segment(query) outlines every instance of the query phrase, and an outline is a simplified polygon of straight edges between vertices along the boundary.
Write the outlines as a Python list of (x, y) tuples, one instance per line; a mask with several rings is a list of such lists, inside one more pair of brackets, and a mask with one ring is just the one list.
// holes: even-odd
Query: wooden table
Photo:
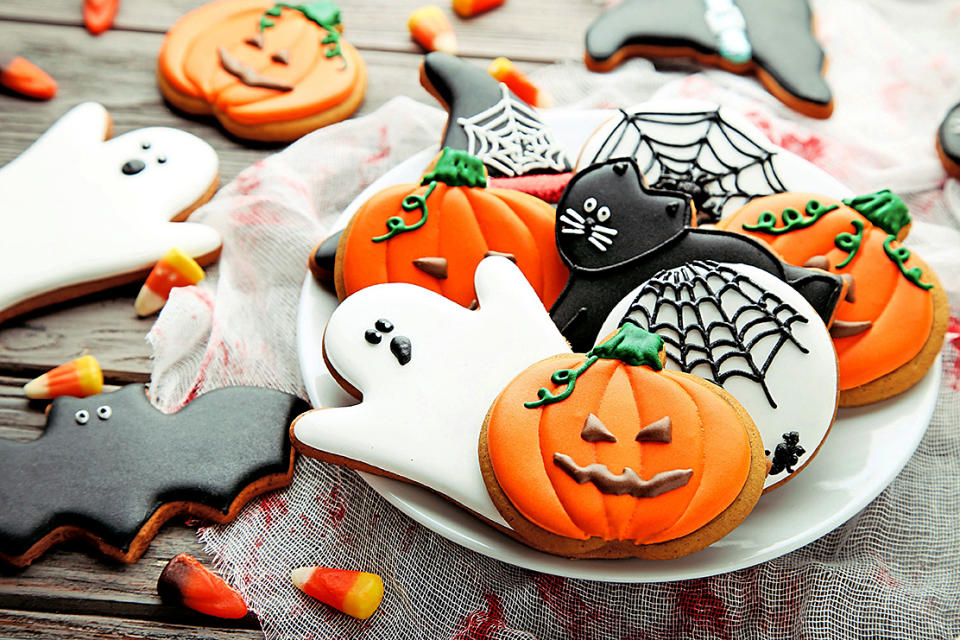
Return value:
[[(113, 29), (95, 38), (82, 27), (81, 0), (3, 0), (0, 4), (0, 50), (28, 58), (56, 77), (60, 94), (50, 102), (32, 102), (0, 91), (0, 166), (12, 160), (73, 105), (90, 100), (102, 102), (114, 118), (114, 135), (147, 125), (180, 127), (208, 141), (219, 152), (222, 184), (227, 183), (245, 167), (272, 153), (272, 149), (246, 147), (226, 136), (213, 120), (188, 120), (172, 112), (161, 99), (154, 78), (156, 58), (164, 33), (181, 15), (205, 0), (123, 0)], [(258, 622), (251, 616), (236, 623), (212, 621), (160, 603), (154, 587), (161, 568), (172, 555), (186, 551), (208, 561), (192, 529), (176, 520), (162, 530), (139, 563), (120, 567), (87, 554), (82, 547), (65, 545), (47, 554), (23, 571), (0, 567), (0, 638), (68, 638), (261, 638)], [(52, 307), (9, 321), (0, 328), (0, 437), (28, 440), (37, 436), (44, 425), (43, 403), (29, 403), (20, 390), (27, 380), (86, 352), (97, 355), (109, 385), (149, 381), (150, 351), (144, 339), (154, 320), (136, 318), (132, 306), (139, 284)], [(485, 66), (493, 56), (508, 55), (527, 71), (554, 60), (581, 58), (584, 27), (600, 11), (599, 3), (588, 0), (511, 0), (500, 9), (468, 21), (453, 19), (462, 52)], [(429, 104), (436, 103), (418, 84), (418, 68), (423, 53), (409, 38), (405, 19), (425, 0), (340, 0), (348, 39), (359, 48), (368, 65), (369, 87), (359, 115), (372, 112), (395, 95), (404, 94)]]

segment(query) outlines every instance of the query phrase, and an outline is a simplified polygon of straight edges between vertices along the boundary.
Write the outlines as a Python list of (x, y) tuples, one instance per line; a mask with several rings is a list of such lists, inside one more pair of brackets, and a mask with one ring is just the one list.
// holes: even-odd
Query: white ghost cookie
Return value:
[(748, 265), (695, 261), (678, 268), (661, 271), (630, 293), (612, 310), (597, 336), (599, 342), (627, 320), (658, 335), (665, 341), (666, 368), (691, 373), (723, 387), (744, 406), (756, 424), (772, 464), (764, 485), (765, 491), (782, 484), (811, 461), (827, 435), (835, 417), (838, 394), (837, 362), (829, 333), (811, 305), (790, 286), (769, 273)]
[(332, 314), (324, 335), (324, 355), (331, 370), (342, 384), (363, 395), (361, 404), (343, 408), (316, 409), (300, 416), (291, 427), (292, 440), (300, 453), (362, 470), (398, 478), (432, 489), (474, 513), (501, 526), (507, 526), (490, 499), (479, 468), (478, 439), (485, 416), (496, 397), (515, 376), (536, 361), (571, 351), (520, 270), (506, 258), (493, 257), (482, 260), (474, 276), (479, 308), (471, 311), (426, 289), (403, 283), (381, 284), (362, 289), (344, 300)]
[(218, 232), (208, 226), (178, 222), (212, 196), (218, 181), (218, 158), (210, 145), (185, 131), (158, 127), (141, 129), (107, 140), (111, 126), (109, 114), (99, 103), (84, 103), (71, 109), (16, 159), (0, 169), (0, 214), (3, 218), (0, 240), (0, 321), (39, 307), (141, 279), (170, 248), (178, 247), (205, 265), (217, 257), (221, 242)]

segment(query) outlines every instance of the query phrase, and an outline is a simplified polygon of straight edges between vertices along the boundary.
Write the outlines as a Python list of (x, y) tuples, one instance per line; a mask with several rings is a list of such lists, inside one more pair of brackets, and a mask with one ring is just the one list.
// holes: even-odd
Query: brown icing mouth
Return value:
[(272, 89), (280, 91), (292, 91), (293, 87), (286, 83), (268, 77), (261, 74), (256, 70), (248, 66), (235, 57), (224, 47), (220, 47), (218, 51), (221, 64), (225, 70), (239, 79), (243, 84), (253, 87), (260, 87)]
[(625, 467), (621, 474), (615, 474), (603, 464), (594, 463), (584, 467), (579, 466), (570, 456), (560, 453), (555, 453), (553, 458), (555, 465), (569, 475), (579, 484), (590, 482), (602, 493), (610, 495), (630, 495), (637, 498), (651, 498), (684, 486), (688, 483), (693, 474), (693, 469), (667, 471), (659, 473), (649, 480), (645, 481), (631, 468)]

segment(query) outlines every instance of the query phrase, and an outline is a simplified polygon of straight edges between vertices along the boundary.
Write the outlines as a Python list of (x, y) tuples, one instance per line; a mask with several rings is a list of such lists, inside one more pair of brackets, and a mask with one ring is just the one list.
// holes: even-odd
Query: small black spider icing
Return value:
[(385, 319), (378, 319), (375, 323), (375, 328), (379, 331), (384, 333), (388, 333), (394, 330), (394, 326), (389, 320)]
[(365, 340), (369, 343), (373, 345), (379, 344), (382, 339), (382, 335), (377, 331), (371, 329), (367, 329), (364, 335)]
[[(786, 470), (787, 474), (795, 471), (794, 467), (798, 462), (800, 457), (806, 453), (804, 447), (799, 444), (799, 433), (795, 431), (782, 434), (783, 442), (777, 444), (773, 454), (772, 465), (768, 475), (776, 475)], [(769, 457), (771, 451), (767, 450), (764, 452)]]

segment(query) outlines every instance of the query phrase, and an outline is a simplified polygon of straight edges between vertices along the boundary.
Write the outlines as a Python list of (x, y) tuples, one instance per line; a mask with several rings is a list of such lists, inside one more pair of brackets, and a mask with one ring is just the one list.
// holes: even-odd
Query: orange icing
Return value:
[[(921, 351), (929, 336), (933, 323), (933, 300), (930, 293), (907, 280), (884, 251), (883, 244), (889, 235), (855, 210), (830, 197), (805, 193), (785, 193), (756, 199), (717, 224), (719, 228), (742, 233), (765, 242), (789, 264), (802, 265), (813, 256), (827, 256), (831, 272), (852, 275), (855, 301), (841, 301), (835, 319), (845, 321), (871, 321), (874, 325), (858, 335), (833, 339), (838, 356), (839, 390), (851, 389), (873, 381), (909, 362)], [(829, 212), (810, 226), (778, 235), (743, 229), (743, 225), (754, 226), (762, 212), (771, 211), (778, 217), (777, 227), (782, 227), (781, 214), (787, 207), (802, 212), (811, 198), (825, 205), (838, 205), (838, 209)], [(839, 233), (854, 233), (853, 219), (864, 224), (863, 238), (858, 252), (849, 263), (839, 270), (836, 266), (848, 258), (848, 254), (836, 247), (835, 238)], [(904, 265), (908, 269), (919, 265), (912, 255)], [(901, 246), (895, 241), (892, 248)]]
[[(573, 393), (564, 400), (532, 409), (523, 404), (536, 398), (539, 387), (554, 388), (549, 378), (557, 369), (581, 367), (586, 357), (580, 353), (538, 362), (517, 377), (500, 396), (492, 408), (488, 426), (488, 449), (495, 476), (506, 496), (523, 516), (546, 531), (578, 540), (593, 537), (647, 544), (676, 539), (703, 527), (736, 500), (748, 476), (751, 458), (747, 432), (734, 408), (712, 390), (672, 371), (655, 372), (646, 366), (630, 366), (615, 360), (599, 359), (577, 379)], [(603, 494), (590, 482), (579, 484), (552, 461), (558, 452), (571, 456), (580, 467), (600, 462), (617, 475), (628, 466), (646, 480), (664, 471), (692, 469), (694, 474), (686, 485), (648, 499)], [(641, 428), (666, 416), (672, 421), (672, 443), (638, 442), (634, 439)], [(584, 422), (592, 412), (618, 440), (614, 442), (589, 443), (580, 438)]]
[[(322, 43), (327, 31), (293, 9), (283, 9), (281, 17), (271, 18), (276, 26), (264, 29), (262, 50), (244, 41), (259, 34), (258, 23), (262, 15), (275, 4), (270, 0), (221, 0), (201, 7), (182, 17), (168, 33), (162, 46), (158, 63), (160, 72), (170, 87), (182, 95), (209, 103), (210, 110), (227, 115), (231, 120), (244, 125), (257, 125), (279, 121), (300, 119), (334, 108), (350, 96), (358, 82), (363, 81), (363, 63), (354, 47), (341, 38), (342, 57), (325, 57), (330, 46)], [(248, 86), (223, 68), (217, 51), (223, 46), (233, 57), (266, 77), (293, 87), (291, 91)], [(282, 50), (289, 52), (289, 61), (286, 65), (272, 60), (272, 55)]]
[[(511, 190), (479, 187), (452, 187), (438, 181), (435, 188), (426, 201), (428, 216), (423, 226), (380, 242), (372, 241), (387, 232), (386, 220), (398, 215), (410, 226), (422, 218), (420, 209), (405, 212), (401, 207), (404, 198), (411, 194), (424, 195), (428, 187), (409, 184), (390, 187), (376, 194), (357, 211), (337, 265), (345, 290), (340, 295), (347, 296), (365, 287), (384, 282), (404, 282), (422, 286), (467, 307), (477, 298), (474, 288), (474, 271), (489, 250), (512, 254), (518, 266), (548, 309), (562, 290), (569, 275), (556, 250), (554, 231), (555, 213), (551, 206), (535, 197)], [(430, 257), (447, 259), (447, 278), (439, 279), (429, 275), (414, 265), (414, 260)]]

